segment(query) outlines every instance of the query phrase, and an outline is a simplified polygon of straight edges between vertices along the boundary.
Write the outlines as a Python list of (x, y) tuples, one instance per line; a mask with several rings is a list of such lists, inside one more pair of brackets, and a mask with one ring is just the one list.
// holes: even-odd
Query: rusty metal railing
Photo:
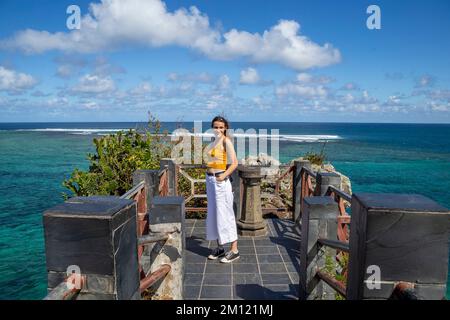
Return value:
[(305, 211), (304, 210), (304, 198), (312, 196), (314, 193), (314, 191), (312, 179), (316, 179), (316, 173), (310, 169), (305, 167), (302, 167), (300, 174), (301, 183), (300, 200), (301, 212)]
[(71, 275), (50, 291), (47, 295), (43, 300), (75, 300), (78, 295), (86, 284), (86, 278), (84, 275), (73, 273)]
[[(352, 196), (333, 186), (329, 186), (324, 196), (330, 196), (337, 202), (339, 211), (336, 218), (337, 220), (337, 239), (318, 239), (317, 244), (318, 248), (325, 247), (329, 247), (336, 250), (336, 261), (343, 262), (344, 257), (348, 257), (349, 251), (349, 231), (350, 217), (346, 211), (346, 204), (350, 205)], [(312, 196), (315, 194), (315, 190), (312, 179), (316, 179), (317, 175), (314, 171), (306, 167), (303, 167), (300, 172), (301, 184), (300, 198), (301, 204), (301, 210), (303, 213), (304, 207), (304, 198)], [(317, 269), (315, 271), (318, 278), (326, 283), (343, 297), (346, 298), (346, 284), (338, 280), (333, 276), (323, 270)], [(342, 274), (345, 278), (347, 275), (347, 270), (342, 270)]]
[(158, 192), (160, 196), (168, 196), (169, 192), (169, 184), (168, 180), (169, 176), (168, 172), (168, 168), (166, 165), (163, 169), (162, 167), (161, 170), (158, 175), (159, 179), (159, 183)]
[(206, 184), (206, 178), (195, 178), (191, 176), (187, 170), (192, 169), (206, 169), (206, 165), (202, 164), (180, 164), (176, 167), (178, 167), (177, 178), (176, 183), (178, 187), (178, 190), (180, 190), (179, 184), (180, 182), (180, 177), (186, 179), (189, 185), (189, 192), (185, 198), (185, 203), (187, 204), (186, 208), (186, 212), (199, 211), (205, 211), (206, 213), (207, 207), (200, 207), (192, 206), (188, 205), (191, 200), (196, 199), (206, 199), (207, 197), (206, 193), (196, 193), (196, 184)]
[(343, 191), (333, 186), (329, 186), (326, 193), (327, 196), (331, 196), (338, 204), (339, 212), (337, 219), (338, 224), (337, 235), (339, 240), (348, 242), (349, 238), (349, 227), (351, 218), (349, 214), (348, 214), (346, 210), (346, 206), (350, 208), (351, 202), (351, 196)]
[[(131, 199), (137, 202), (137, 236), (139, 237), (147, 233), (149, 229), (149, 225), (147, 211), (147, 207), (145, 182), (142, 181), (124, 194), (121, 198), (126, 199)], [(144, 246), (140, 245), (138, 247), (138, 256), (139, 262), (144, 251)], [(141, 279), (146, 276), (141, 264), (140, 265), (140, 271)]]
[[(142, 258), (144, 252), (145, 246), (158, 242), (164, 242), (168, 240), (171, 233), (180, 231), (178, 230), (171, 230), (168, 232), (160, 233), (151, 231), (148, 219), (147, 201), (146, 197), (147, 193), (145, 181), (141, 181), (121, 197), (125, 199), (134, 199), (137, 203), (137, 216), (138, 228), (137, 232), (138, 242), (138, 255), (140, 279), (140, 290), (141, 294), (147, 289), (169, 273), (172, 267), (168, 264), (161, 265), (157, 270), (149, 274), (143, 267)], [(167, 168), (165, 168), (159, 173), (160, 181), (160, 187), (163, 186), (163, 191), (168, 190), (166, 189), (167, 183)], [(159, 190), (161, 194), (161, 188)]]
[[(196, 186), (199, 184), (206, 184), (206, 178), (194, 178), (189, 172), (189, 170), (196, 169), (206, 169), (206, 164), (178, 164), (176, 167), (176, 179), (175, 184), (177, 185), (177, 189), (180, 190), (181, 179), (185, 180), (189, 186), (187, 194), (184, 193), (186, 205), (186, 212), (206, 212), (207, 208), (193, 205), (189, 205), (189, 203), (196, 199), (206, 199), (207, 197), (206, 192), (202, 193), (198, 192)], [(292, 175), (294, 166), (286, 165), (280, 165), (278, 171), (275, 175), (267, 176), (262, 179), (262, 183), (269, 183), (273, 184), (275, 179), (274, 191), (272, 193), (266, 192), (261, 192), (261, 198), (272, 200), (276, 198), (281, 205), (275, 209), (278, 211), (292, 211), (292, 204), (281, 196), (281, 191), (283, 187), (283, 180), (286, 180), (288, 185), (289, 195), (292, 193), (293, 184), (290, 175)], [(274, 208), (268, 208), (262, 207), (263, 212), (274, 211)], [(160, 185), (166, 185), (165, 181), (160, 183)], [(165, 178), (163, 175), (160, 181)]]
[[(261, 184), (273, 184), (273, 180), (275, 179), (275, 183), (274, 190), (272, 193), (261, 191), (261, 198), (270, 200), (270, 202), (277, 201), (280, 205), (276, 207), (276, 211), (292, 212), (293, 208), (293, 203), (282, 197), (282, 192), (283, 181), (288, 181), (287, 191), (288, 189), (290, 197), (292, 193), (293, 183), (292, 175), (295, 167), (288, 165), (279, 165), (277, 171), (275, 175), (266, 176), (262, 179)], [(270, 208), (262, 207), (263, 212), (268, 211), (274, 211), (274, 208)], [(271, 170), (269, 166), (269, 170)]]

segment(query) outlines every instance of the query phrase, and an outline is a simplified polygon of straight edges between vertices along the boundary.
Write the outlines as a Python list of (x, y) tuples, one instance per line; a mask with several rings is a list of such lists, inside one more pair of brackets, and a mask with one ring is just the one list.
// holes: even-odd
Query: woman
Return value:
[[(214, 143), (206, 149), (208, 156), (206, 177), (207, 204), (206, 235), (206, 240), (216, 240), (218, 245), (207, 258), (213, 260), (220, 258), (222, 263), (229, 263), (239, 258), (239, 254), (237, 244), (237, 230), (234, 211), (233, 210), (233, 197), (232, 188), (229, 176), (238, 167), (238, 162), (232, 141), (226, 134), (229, 124), (225, 118), (218, 116), (211, 121), (211, 127), (214, 129), (215, 139)], [(223, 245), (227, 243), (231, 243), (231, 249), (226, 253)], [(227, 158), (231, 160), (231, 164), (228, 166)]]

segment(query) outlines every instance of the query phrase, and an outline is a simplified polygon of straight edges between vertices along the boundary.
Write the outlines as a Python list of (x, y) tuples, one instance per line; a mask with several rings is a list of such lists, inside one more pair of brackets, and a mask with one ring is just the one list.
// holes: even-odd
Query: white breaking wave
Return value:
[(130, 130), (128, 129), (91, 129), (71, 128), (42, 128), (38, 129), (17, 129), (13, 131), (19, 131), (40, 132), (66, 132), (70, 134), (82, 135), (86, 135), (100, 133), (110, 133)]
[[(237, 133), (233, 133), (234, 138), (242, 138), (265, 139), (269, 140), (272, 139), (277, 139), (280, 141), (307, 142), (317, 142), (343, 139), (337, 135), (299, 135), (281, 134), (277, 135), (263, 134), (238, 133)], [(215, 136), (210, 133), (202, 133), (198, 134), (190, 133), (184, 133), (180, 132), (180, 133), (171, 134), (168, 136), (184, 136), (182, 135), (192, 136), (207, 137), (209, 138)]]
[[(336, 140), (343, 139), (337, 135), (306, 135), (284, 134), (265, 134), (243, 133), (238, 133), (234, 132), (233, 136), (238, 139), (240, 138), (267, 139), (267, 140), (276, 139), (280, 141), (305, 142), (319, 142)], [(76, 128), (41, 128), (39, 129), (17, 129), (13, 131), (51, 132), (66, 132), (70, 134), (81, 135), (88, 135), (93, 134), (104, 135), (111, 133), (122, 131), (128, 131), (130, 128), (116, 129), (108, 129), (92, 128), (88, 129)], [(177, 132), (168, 135), (171, 137), (181, 136), (185, 135), (190, 136), (195, 136), (207, 138), (215, 137), (212, 133), (197, 133), (195, 134), (191, 132)]]

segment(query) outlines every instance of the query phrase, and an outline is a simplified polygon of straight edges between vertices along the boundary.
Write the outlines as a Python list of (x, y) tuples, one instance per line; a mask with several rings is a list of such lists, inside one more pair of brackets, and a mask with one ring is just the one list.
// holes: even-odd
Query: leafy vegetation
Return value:
[(148, 124), (143, 133), (136, 130), (120, 131), (116, 133), (93, 139), (96, 151), (95, 154), (88, 153), (87, 157), (90, 163), (88, 171), (83, 171), (76, 168), (72, 173), (69, 179), (63, 180), (63, 186), (70, 190), (72, 194), (63, 193), (63, 197), (66, 199), (73, 195), (78, 196), (103, 195), (122, 195), (132, 187), (132, 180), (133, 172), (139, 169), (159, 169), (159, 163), (161, 158), (170, 157), (171, 146), (167, 131), (161, 132), (161, 123), (150, 114)]
[(306, 153), (304, 157), (305, 160), (308, 160), (312, 163), (310, 164), (320, 165), (324, 164), (324, 163), (326, 159), (326, 155), (324, 151), (325, 150), (326, 142), (324, 142), (323, 146), (320, 152), (320, 153), (313, 152), (311, 151)]
[[(348, 253), (340, 252), (335, 256), (330, 255), (328, 252), (325, 255), (325, 265), (323, 269), (325, 272), (338, 281), (346, 285), (347, 281), (348, 259), (349, 258)], [(335, 297), (336, 300), (346, 300), (343, 296), (336, 292)]]

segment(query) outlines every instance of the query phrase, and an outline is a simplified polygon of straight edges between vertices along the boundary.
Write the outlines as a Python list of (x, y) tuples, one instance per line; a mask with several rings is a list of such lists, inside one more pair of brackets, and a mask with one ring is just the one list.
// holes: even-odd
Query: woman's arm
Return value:
[(224, 136), (227, 154), (227, 158), (231, 159), (231, 163), (229, 167), (220, 175), (216, 177), (216, 180), (221, 181), (225, 179), (228, 176), (236, 169), (238, 165), (238, 161), (237, 158), (233, 144), (229, 138)]

